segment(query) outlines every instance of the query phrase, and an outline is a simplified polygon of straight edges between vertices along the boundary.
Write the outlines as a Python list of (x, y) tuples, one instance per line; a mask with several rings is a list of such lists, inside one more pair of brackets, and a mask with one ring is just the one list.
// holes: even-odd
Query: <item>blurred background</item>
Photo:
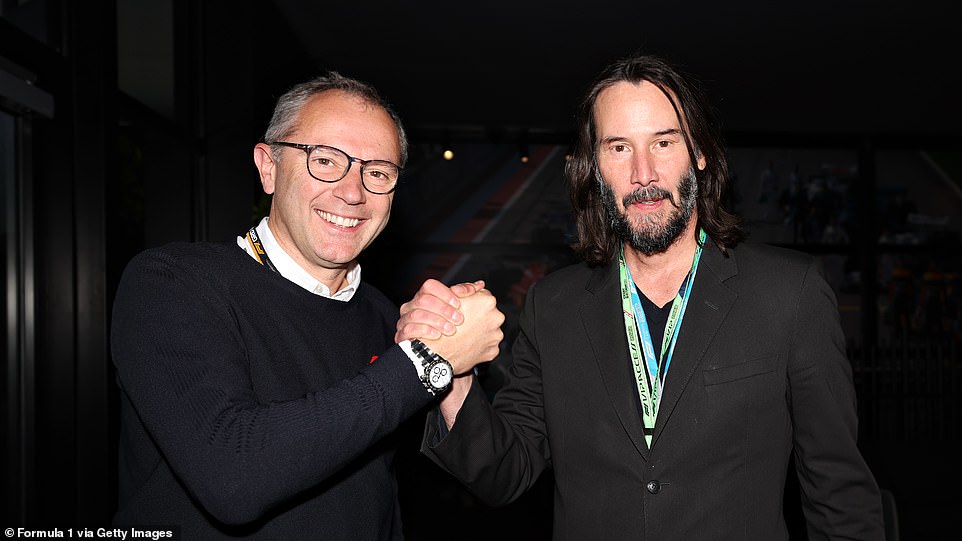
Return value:
[[(962, 81), (955, 57), (959, 21), (948, 2), (827, 1), (781, 4), (763, 1), (602, 4), (572, 1), (370, 2), (127, 0), (108, 1), (0, 0), (0, 158), (4, 243), (2, 411), (2, 525), (107, 525), (116, 504), (116, 396), (109, 358), (110, 305), (123, 266), (137, 251), (175, 240), (231, 240), (265, 215), (270, 203), (260, 189), (251, 156), (279, 95), (292, 85), (331, 69), (370, 82), (395, 104), (413, 141), (409, 163), (396, 196), (391, 224), (362, 259), (365, 278), (401, 304), (427, 276), (451, 282), (484, 278), (499, 300), (509, 345), (525, 291), (543, 275), (574, 260), (567, 246), (573, 230), (563, 178), (579, 98), (592, 77), (610, 61), (639, 51), (663, 55), (701, 79), (722, 120), (732, 168), (727, 205), (742, 217), (752, 238), (820, 256), (837, 296), (858, 392), (861, 449), (897, 511), (897, 531), (906, 539), (941, 538), (954, 529), (962, 504), (958, 489), (962, 378), (962, 106)], [(408, 539), (547, 539), (551, 538), (551, 474), (508, 508), (487, 509), (416, 453), (423, 415), (402, 427), (398, 471)], [(486, 390), (496, 392), (511, 352), (503, 345), (502, 355), (481, 374)], [(786, 500), (793, 539), (806, 539), (790, 474)], [(424, 501), (442, 501), (446, 515), (428, 515)]]

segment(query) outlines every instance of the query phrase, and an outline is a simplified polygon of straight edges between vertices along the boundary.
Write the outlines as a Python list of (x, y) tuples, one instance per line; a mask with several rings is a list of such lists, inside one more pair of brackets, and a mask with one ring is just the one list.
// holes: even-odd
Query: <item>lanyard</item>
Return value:
[(260, 264), (265, 265), (271, 270), (278, 274), (278, 271), (269, 258), (261, 243), (261, 242), (255, 228), (253, 226), (248, 232), (246, 236), (247, 241), (253, 250), (255, 258)]
[(628, 346), (642, 407), (645, 438), (650, 448), (655, 421), (659, 408), (666, 377), (696, 274), (706, 236), (704, 230), (700, 230), (699, 238), (693, 260), (692, 267), (673, 301), (665, 327), (660, 356), (655, 358), (652, 339), (638, 293), (625, 260), (623, 245), (619, 260), (622, 300)]

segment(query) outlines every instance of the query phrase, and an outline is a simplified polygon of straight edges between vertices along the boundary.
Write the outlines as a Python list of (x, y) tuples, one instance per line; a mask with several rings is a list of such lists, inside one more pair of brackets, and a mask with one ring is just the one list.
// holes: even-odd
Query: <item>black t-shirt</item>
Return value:
[(672, 302), (666, 303), (665, 306), (660, 308), (647, 298), (641, 290), (636, 287), (647, 322), (656, 358), (660, 358), (665, 327), (671, 311)]
[[(638, 293), (648, 326), (654, 351), (656, 358), (660, 358), (665, 326), (671, 311), (672, 302), (667, 303), (664, 307), (659, 307), (646, 297), (642, 291), (636, 286), (637, 293)], [(635, 396), (639, 416), (643, 417), (641, 402), (636, 393)], [(633, 385), (636, 385), (633, 375), (632, 380)]]

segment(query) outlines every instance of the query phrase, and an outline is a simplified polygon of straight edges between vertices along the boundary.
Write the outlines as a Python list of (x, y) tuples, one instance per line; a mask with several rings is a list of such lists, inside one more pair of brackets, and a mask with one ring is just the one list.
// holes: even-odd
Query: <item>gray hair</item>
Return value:
[(327, 91), (338, 90), (360, 98), (367, 102), (384, 110), (395, 124), (400, 151), (400, 161), (399, 166), (403, 167), (408, 157), (408, 141), (400, 118), (390, 105), (383, 99), (374, 87), (358, 80), (343, 76), (333, 71), (308, 81), (294, 86), (279, 98), (268, 126), (263, 137), (264, 142), (271, 144), (275, 159), (279, 159), (279, 148), (272, 143), (285, 139), (294, 131), (297, 118), (305, 104), (313, 97)]

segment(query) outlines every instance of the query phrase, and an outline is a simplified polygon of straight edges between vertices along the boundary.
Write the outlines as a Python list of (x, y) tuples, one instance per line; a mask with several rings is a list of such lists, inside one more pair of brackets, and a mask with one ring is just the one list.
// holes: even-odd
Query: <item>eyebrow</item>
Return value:
[[(605, 145), (622, 141), (627, 141), (629, 137), (621, 136), (608, 136), (599, 140), (598, 145)], [(654, 136), (676, 135), (681, 135), (681, 130), (677, 128), (667, 128), (653, 133)]]
[(678, 128), (670, 128), (662, 130), (655, 132), (655, 135), (681, 135), (681, 130)]

